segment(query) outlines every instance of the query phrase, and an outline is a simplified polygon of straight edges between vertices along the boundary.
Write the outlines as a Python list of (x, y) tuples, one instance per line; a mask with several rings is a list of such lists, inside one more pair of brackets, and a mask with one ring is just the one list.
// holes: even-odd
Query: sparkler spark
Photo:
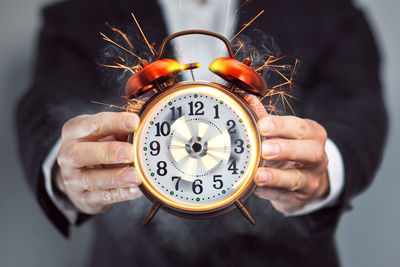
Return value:
[(147, 39), (138, 22), (133, 12), (131, 14), (135, 22), (143, 37), (153, 56), (157, 53), (153, 47), (154, 46), (151, 46)]
[(112, 31), (116, 32), (121, 35), (126, 42), (129, 46), (132, 50), (133, 48), (133, 46), (129, 40), (125, 33), (124, 33), (120, 30), (116, 28), (111, 26), (108, 22), (105, 22), (105, 23)]
[(125, 105), (123, 106), (114, 105), (96, 101), (89, 101), (92, 103), (102, 105), (106, 107), (106, 110), (115, 108), (126, 111), (126, 112), (139, 113), (140, 110), (145, 103), (147, 101), (136, 99), (128, 99)]
[(137, 59), (141, 60), (143, 59), (131, 51), (121, 45), (117, 43), (101, 32), (100, 33), (100, 34), (103, 38), (104, 40), (113, 44), (123, 50), (129, 53), (137, 58)]
[(264, 10), (262, 10), (262, 11), (247, 23), (243, 26), (241, 30), (233, 37), (232, 37), (230, 41), (232, 42), (239, 34), (255, 21), (258, 17), (264, 13)]

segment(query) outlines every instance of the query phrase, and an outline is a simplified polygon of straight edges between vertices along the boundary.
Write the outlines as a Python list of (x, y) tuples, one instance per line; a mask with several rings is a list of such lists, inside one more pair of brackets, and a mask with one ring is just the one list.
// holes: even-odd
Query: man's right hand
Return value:
[(66, 122), (62, 130), (62, 143), (57, 158), (58, 168), (56, 174), (56, 185), (72, 202), (80, 211), (89, 214), (96, 214), (105, 211), (112, 203), (135, 199), (142, 195), (138, 187), (141, 180), (135, 168), (125, 166), (134, 161), (134, 150), (132, 144), (125, 141), (128, 134), (133, 132), (138, 128), (139, 118), (136, 114), (125, 112), (103, 112), (93, 115), (80, 115)]

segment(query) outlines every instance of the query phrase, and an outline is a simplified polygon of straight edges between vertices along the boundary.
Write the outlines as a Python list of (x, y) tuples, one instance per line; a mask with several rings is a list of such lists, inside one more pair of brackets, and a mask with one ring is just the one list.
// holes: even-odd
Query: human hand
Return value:
[(292, 213), (303, 208), (306, 204), (315, 199), (321, 199), (327, 196), (329, 192), (329, 180), (327, 171), (328, 159), (325, 150), (325, 143), (327, 138), (327, 134), (325, 130), (321, 125), (314, 121), (293, 116), (279, 116), (269, 115), (259, 100), (254, 95), (248, 95), (246, 100), (258, 118), (258, 126), (261, 136), (265, 138), (262, 144), (262, 157), (265, 161), (263, 167), (258, 168), (254, 180), (257, 186), (254, 193), (259, 197), (270, 200), (275, 209), (284, 213)]
[(71, 119), (64, 124), (62, 131), (62, 143), (57, 158), (58, 168), (56, 176), (56, 185), (72, 202), (80, 211), (89, 214), (96, 214), (105, 211), (112, 203), (135, 199), (142, 195), (138, 187), (141, 180), (135, 168), (125, 166), (134, 161), (134, 150), (132, 144), (126, 142), (127, 135), (137, 129), (139, 122), (139, 118), (136, 114), (125, 112), (103, 112), (93, 115), (81, 115)]

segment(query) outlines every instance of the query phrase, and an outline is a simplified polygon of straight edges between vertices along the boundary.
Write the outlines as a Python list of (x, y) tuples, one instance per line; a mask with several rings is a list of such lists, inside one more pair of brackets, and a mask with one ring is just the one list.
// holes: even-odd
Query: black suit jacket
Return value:
[[(387, 124), (379, 77), (379, 58), (373, 37), (362, 13), (347, 0), (267, 1), (258, 0), (248, 5), (240, 14), (240, 25), (246, 22), (264, 8), (266, 12), (251, 26), (260, 29), (274, 38), (284, 54), (299, 58), (303, 63), (298, 73), (296, 95), (302, 100), (295, 103), (297, 115), (315, 120), (325, 127), (329, 136), (339, 148), (344, 161), (345, 173), (345, 186), (337, 204), (305, 216), (285, 217), (273, 209), (268, 201), (253, 196), (246, 202), (259, 223), (252, 227), (237, 211), (209, 220), (195, 221), (178, 218), (160, 211), (146, 229), (140, 229), (139, 223), (150, 204), (145, 198), (114, 205), (106, 213), (96, 216), (97, 233), (93, 257), (93, 266), (175, 266), (179, 265), (192, 266), (338, 266), (338, 261), (334, 246), (334, 232), (340, 215), (348, 206), (350, 199), (369, 185), (380, 162)], [(46, 155), (59, 137), (62, 125), (68, 119), (79, 114), (98, 112), (99, 108), (89, 103), (90, 99), (111, 102), (119, 98), (124, 81), (113, 79), (105, 81), (104, 73), (96, 64), (101, 50), (106, 45), (97, 33), (106, 31), (105, 20), (116, 26), (134, 25), (129, 12), (134, 11), (149, 38), (159, 44), (167, 34), (160, 9), (155, 0), (140, 1), (116, 0), (68, 1), (45, 8), (43, 12), (44, 22), (40, 36), (32, 86), (21, 99), (17, 112), (17, 120), (20, 153), (27, 178), (43, 209), (59, 230), (68, 235), (69, 223), (52, 203), (44, 189), (44, 181), (41, 166)]]

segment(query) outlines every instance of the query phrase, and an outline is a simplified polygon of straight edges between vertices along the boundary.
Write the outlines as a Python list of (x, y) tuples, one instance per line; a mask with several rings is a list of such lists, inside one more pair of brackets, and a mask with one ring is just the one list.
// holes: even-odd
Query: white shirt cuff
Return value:
[(48, 195), (54, 204), (58, 209), (67, 219), (71, 224), (75, 224), (77, 220), (78, 216), (78, 211), (74, 205), (69, 201), (65, 199), (61, 198), (55, 194), (53, 189), (52, 182), (53, 177), (52, 176), (52, 170), (56, 161), (57, 155), (61, 145), (61, 139), (60, 137), (49, 153), (46, 158), (42, 165), (42, 170), (44, 175), (45, 183), (45, 188)]
[(325, 150), (329, 161), (327, 169), (328, 173), (330, 187), (330, 191), (327, 197), (323, 199), (310, 202), (301, 209), (295, 212), (291, 213), (284, 213), (285, 216), (294, 216), (305, 215), (326, 207), (332, 206), (335, 204), (343, 189), (344, 183), (344, 166), (341, 154), (339, 150), (332, 140), (327, 139), (325, 146)]

